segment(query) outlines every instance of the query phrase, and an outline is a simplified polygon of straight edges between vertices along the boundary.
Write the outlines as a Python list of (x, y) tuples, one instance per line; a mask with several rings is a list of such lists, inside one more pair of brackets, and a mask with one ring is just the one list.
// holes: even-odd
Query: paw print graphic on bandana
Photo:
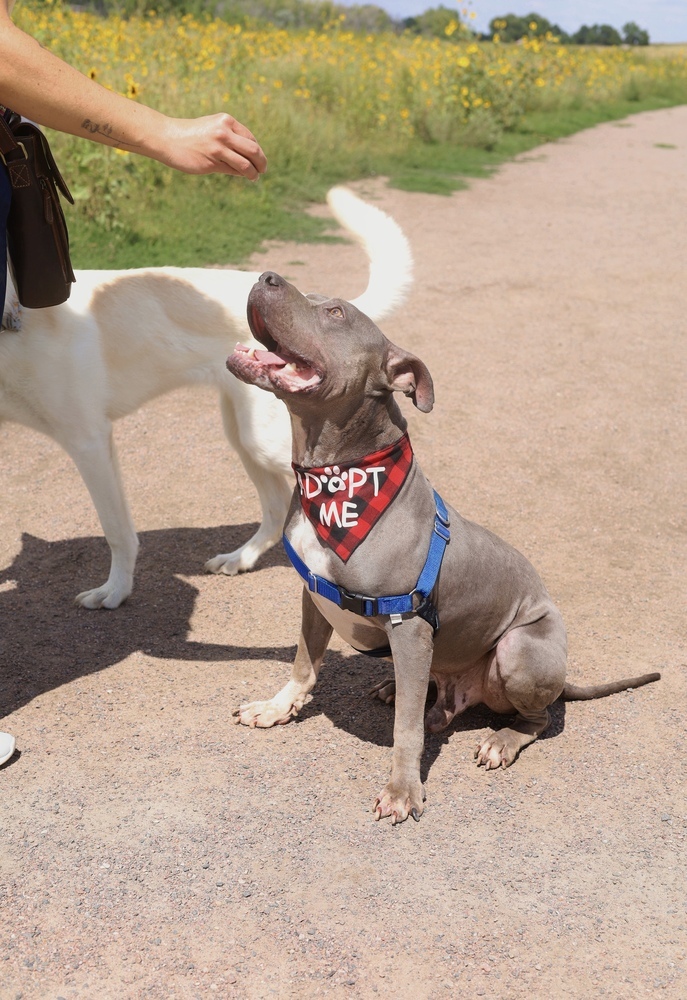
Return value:
[(339, 466), (324, 467), (324, 475), (320, 476), (320, 481), (326, 486), (330, 494), (346, 490), (346, 482), (348, 475), (347, 471), (341, 472)]

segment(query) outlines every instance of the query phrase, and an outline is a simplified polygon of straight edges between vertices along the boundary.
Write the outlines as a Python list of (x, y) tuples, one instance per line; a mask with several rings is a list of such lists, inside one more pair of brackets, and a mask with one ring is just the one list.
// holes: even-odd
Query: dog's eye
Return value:
[(332, 307), (327, 310), (330, 316), (337, 318), (344, 318), (344, 314), (343, 310), (339, 307)]

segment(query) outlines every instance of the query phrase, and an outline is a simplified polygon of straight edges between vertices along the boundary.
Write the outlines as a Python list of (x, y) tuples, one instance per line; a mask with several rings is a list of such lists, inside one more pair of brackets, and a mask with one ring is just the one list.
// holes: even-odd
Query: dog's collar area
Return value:
[[(345, 563), (367, 536), (398, 495), (405, 483), (413, 462), (413, 451), (407, 431), (399, 439), (379, 450), (352, 461), (339, 462), (320, 467), (293, 465), (302, 508), (321, 541)], [(347, 605), (341, 605), (359, 614), (364, 613)], [(346, 599), (355, 601), (359, 595), (347, 595)]]
[(432, 534), (426, 560), (415, 588), (409, 594), (375, 597), (353, 593), (330, 581), (311, 572), (284, 534), (283, 541), (285, 550), (293, 566), (308, 586), (309, 591), (324, 597), (343, 609), (363, 617), (373, 617), (379, 615), (396, 615), (414, 613), (428, 621), (436, 634), (439, 628), (438, 612), (429, 598), (438, 578), (446, 546), (450, 540), (450, 522), (446, 506), (438, 493), (434, 491), (436, 509)]

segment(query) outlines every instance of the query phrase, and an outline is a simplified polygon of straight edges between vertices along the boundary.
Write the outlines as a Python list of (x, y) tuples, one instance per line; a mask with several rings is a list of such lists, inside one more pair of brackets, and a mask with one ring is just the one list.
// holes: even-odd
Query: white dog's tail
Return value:
[(336, 220), (361, 243), (369, 259), (370, 267), (368, 287), (365, 292), (351, 302), (377, 323), (382, 320), (404, 302), (412, 283), (413, 271), (413, 260), (409, 243), (399, 225), (382, 210), (363, 201), (346, 188), (334, 187), (328, 192), (327, 201)]

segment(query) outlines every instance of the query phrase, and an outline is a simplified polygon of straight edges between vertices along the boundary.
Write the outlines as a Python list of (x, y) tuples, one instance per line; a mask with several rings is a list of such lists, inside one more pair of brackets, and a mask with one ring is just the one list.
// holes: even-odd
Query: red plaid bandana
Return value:
[(351, 462), (334, 464), (319, 468), (305, 468), (293, 464), (303, 509), (321, 538), (345, 563), (397, 495), (406, 479), (413, 460), (413, 452), (408, 435), (404, 434), (398, 441), (386, 448)]

